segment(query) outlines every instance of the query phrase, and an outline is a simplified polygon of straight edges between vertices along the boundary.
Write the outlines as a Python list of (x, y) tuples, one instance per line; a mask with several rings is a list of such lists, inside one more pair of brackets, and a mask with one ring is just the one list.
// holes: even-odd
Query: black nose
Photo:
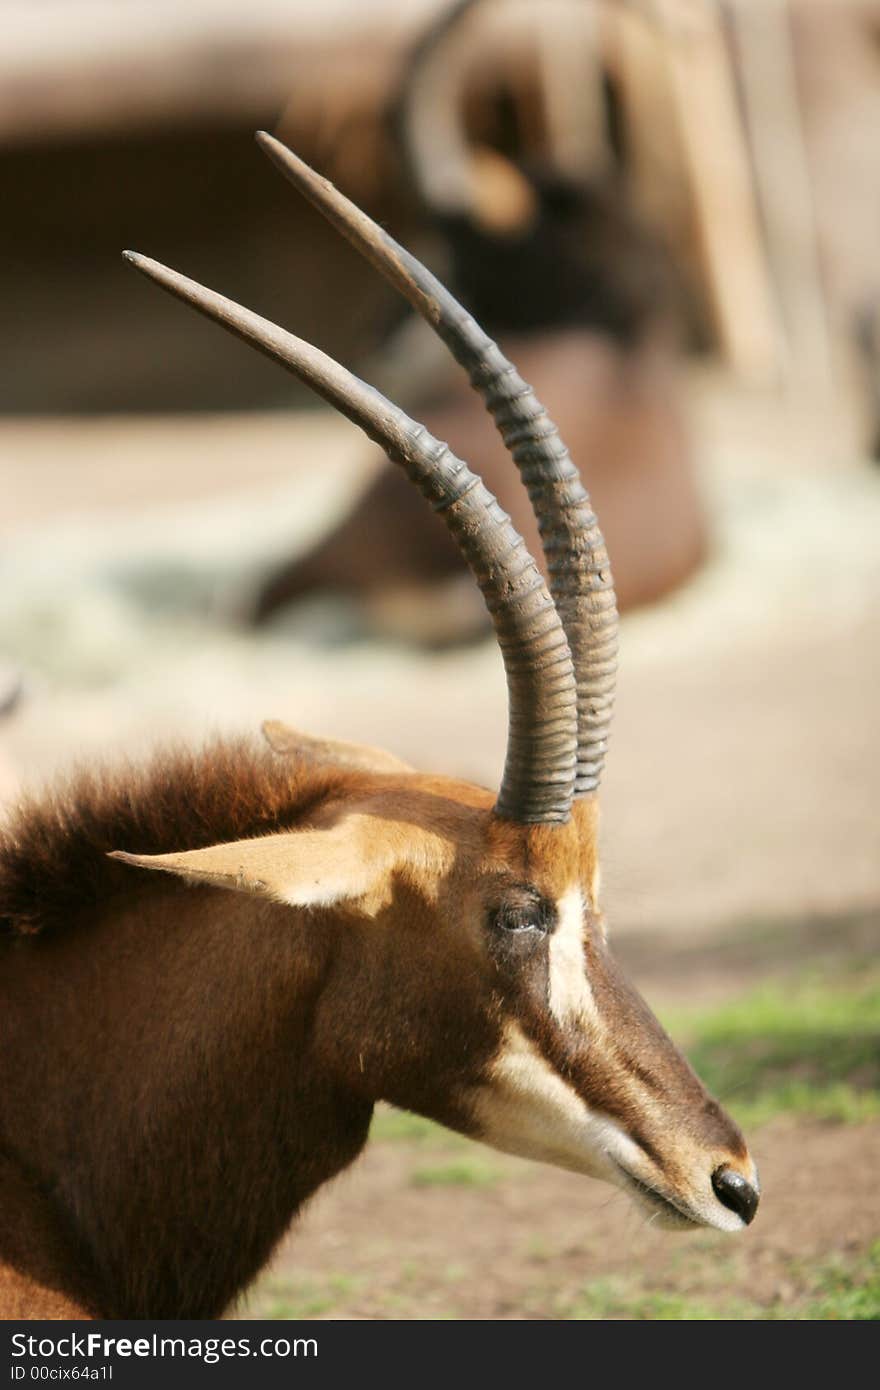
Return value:
[(739, 1216), (746, 1225), (750, 1224), (756, 1212), (759, 1200), (759, 1191), (736, 1171), (725, 1167), (719, 1167), (712, 1176), (712, 1187), (720, 1202)]

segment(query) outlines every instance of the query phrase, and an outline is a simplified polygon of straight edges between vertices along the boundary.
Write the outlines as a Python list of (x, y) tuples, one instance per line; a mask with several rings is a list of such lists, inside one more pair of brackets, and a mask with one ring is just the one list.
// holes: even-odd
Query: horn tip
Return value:
[(281, 141), (265, 130), (258, 130), (255, 134), (255, 141), (259, 148), (276, 164), (287, 168), (293, 164), (295, 168), (301, 163)]
[(131, 250), (123, 250), (122, 255), (122, 259), (139, 271), (149, 275), (159, 264), (144, 254)]
[(329, 181), (322, 177), (292, 150), (276, 137), (262, 130), (255, 133), (255, 141), (261, 149), (275, 165), (300, 191), (313, 196), (322, 189), (326, 190), (331, 188)]
[(148, 279), (158, 283), (169, 289), (173, 289), (183, 279), (177, 273), (150, 257), (135, 251), (125, 250), (121, 253), (123, 260)]

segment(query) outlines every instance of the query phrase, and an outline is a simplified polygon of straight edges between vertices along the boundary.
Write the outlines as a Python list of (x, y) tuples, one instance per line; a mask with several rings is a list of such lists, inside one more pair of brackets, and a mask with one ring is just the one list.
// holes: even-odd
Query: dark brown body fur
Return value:
[(304, 913), (209, 888), (193, 889), (168, 876), (138, 876), (105, 856), (118, 843), (151, 844), (156, 850), (208, 843), (222, 824), (233, 834), (250, 834), (297, 822), (334, 779), (310, 779), (308, 797), (281, 760), (230, 748), (214, 751), (215, 777), (197, 777), (199, 760), (184, 757), (161, 764), (139, 784), (88, 782), (51, 812), (30, 811), (6, 848), (0, 870), (0, 911), (7, 937), (0, 950), (0, 1159), (4, 1175), (0, 1220), (0, 1259), (38, 1284), (63, 1291), (92, 1313), (120, 1317), (216, 1317), (260, 1267), (302, 1201), (357, 1154), (367, 1137), (372, 1104), (335, 1086), (309, 1056), (312, 1005), (322, 980), (324, 957), (313, 932), (302, 941)]
[[(461, 1123), (451, 1082), (475, 1078), (498, 1042), (497, 1020), (462, 1019), (461, 979), (475, 966), (436, 927), (425, 892), (396, 875), (386, 902), (368, 917), (342, 907), (302, 910), (158, 874), (142, 874), (106, 856), (121, 844), (156, 853), (307, 826), (366, 791), (381, 798), (386, 778), (350, 769), (330, 769), (240, 744), (219, 743), (202, 752), (161, 757), (145, 770), (121, 768), (112, 777), (87, 775), (22, 809), (0, 840), (0, 1156), (4, 1174), (0, 1205), (0, 1303), (22, 1298), (34, 1317), (72, 1302), (91, 1316), (215, 1318), (254, 1277), (305, 1199), (356, 1157), (367, 1138), (374, 1100), (380, 1096), (454, 1125)], [(415, 774), (408, 802), (396, 787), (388, 797), (405, 839), (425, 828), (455, 837), (469, 860), (468, 825), (486, 822), (490, 793)], [(415, 969), (427, 999), (415, 1006), (394, 950), (401, 923), (420, 943)], [(461, 896), (453, 868), (449, 895)]]

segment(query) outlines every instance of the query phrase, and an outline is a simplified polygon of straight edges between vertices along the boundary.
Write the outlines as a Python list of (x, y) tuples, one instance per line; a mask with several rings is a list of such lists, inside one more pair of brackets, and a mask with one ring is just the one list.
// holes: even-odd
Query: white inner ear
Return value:
[(550, 1011), (559, 1022), (583, 1024), (596, 1018), (595, 1002), (587, 975), (584, 948), (584, 904), (580, 888), (573, 887), (559, 899), (557, 906), (558, 923), (549, 940), (550, 973), (549, 994)]
[(276, 893), (280, 900), (292, 906), (306, 908), (327, 907), (346, 900), (365, 898), (374, 892), (384, 877), (383, 867), (372, 863), (365, 863), (357, 867), (347, 864), (343, 866), (330, 863), (312, 875), (300, 877), (288, 884), (281, 883)]
[(352, 813), (330, 828), (286, 832), (174, 854), (143, 856), (114, 851), (113, 857), (142, 868), (174, 873), (192, 881), (257, 894), (291, 906), (318, 907), (356, 899), (373, 910), (390, 895), (393, 869), (400, 855), (400, 833), (378, 818)]

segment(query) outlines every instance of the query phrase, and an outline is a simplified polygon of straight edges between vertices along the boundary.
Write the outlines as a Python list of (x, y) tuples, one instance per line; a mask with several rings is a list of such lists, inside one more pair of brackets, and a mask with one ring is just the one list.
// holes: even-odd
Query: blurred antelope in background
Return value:
[[(404, 57), (388, 120), (400, 179), (462, 303), (504, 347), (558, 422), (599, 511), (615, 567), (618, 601), (623, 610), (653, 600), (685, 580), (705, 556), (706, 532), (679, 390), (678, 351), (682, 313), (680, 284), (662, 240), (634, 210), (612, 144), (613, 113), (603, 111), (601, 55), (577, 79), (592, 90), (600, 132), (592, 132), (603, 154), (576, 173), (561, 167), (553, 149), (534, 149), (513, 96), (501, 86), (482, 100), (498, 129), (481, 138), (468, 132), (465, 90), (475, 21), (482, 21), (483, 0), (460, 0), (437, 13)], [(422, 638), (453, 641), (483, 633), (485, 614), (468, 604), (455, 580), (464, 572), (463, 560), (444, 529), (432, 520), (395, 469), (387, 464), (333, 529), (261, 584), (253, 616), (262, 622), (290, 603), (322, 590), (350, 595), (366, 609), (368, 620), (412, 636), (406, 615), (411, 606)], [(525, 490), (508, 463), (504, 448), (465, 382), (436, 374), (414, 406), (431, 433), (481, 460), (482, 476), (542, 564), (538, 529)], [(550, 108), (569, 98), (552, 70), (539, 73), (536, 98), (547, 126)], [(583, 22), (595, 5), (572, 5), (571, 21)], [(419, 352), (416, 340), (402, 349), (408, 361)], [(442, 595), (448, 585), (453, 602), (444, 606)], [(538, 16), (533, 41), (542, 33)]]
[[(22, 678), (18, 671), (11, 669), (6, 669), (0, 664), (0, 727), (17, 709), (21, 699), (23, 688)], [(16, 771), (8, 755), (4, 745), (0, 742), (0, 807), (13, 796), (18, 784)]]
[(126, 252), (141, 272), (292, 371), (378, 442), (443, 519), (481, 589), (499, 641), (510, 695), (506, 761), (498, 792), (410, 769), (385, 752), (308, 738), (275, 723), (265, 726), (270, 749), (228, 742), (158, 757), (151, 766), (88, 774), (20, 806), (0, 838), (0, 1310), (6, 1316), (217, 1317), (256, 1275), (304, 1200), (361, 1152), (377, 1100), (408, 1108), (494, 1146), (614, 1183), (667, 1225), (737, 1231), (752, 1220), (758, 1201), (757, 1173), (741, 1136), (614, 964), (600, 907), (596, 801), (612, 708), (617, 639), (615, 599), (605, 546), (576, 470), (549, 417), (508, 360), (457, 302), (414, 258), (274, 139), (260, 143), (289, 179), (410, 300), (466, 368), (517, 464), (535, 509), (550, 585), (484, 483), (418, 423), (316, 348), (155, 262)]

